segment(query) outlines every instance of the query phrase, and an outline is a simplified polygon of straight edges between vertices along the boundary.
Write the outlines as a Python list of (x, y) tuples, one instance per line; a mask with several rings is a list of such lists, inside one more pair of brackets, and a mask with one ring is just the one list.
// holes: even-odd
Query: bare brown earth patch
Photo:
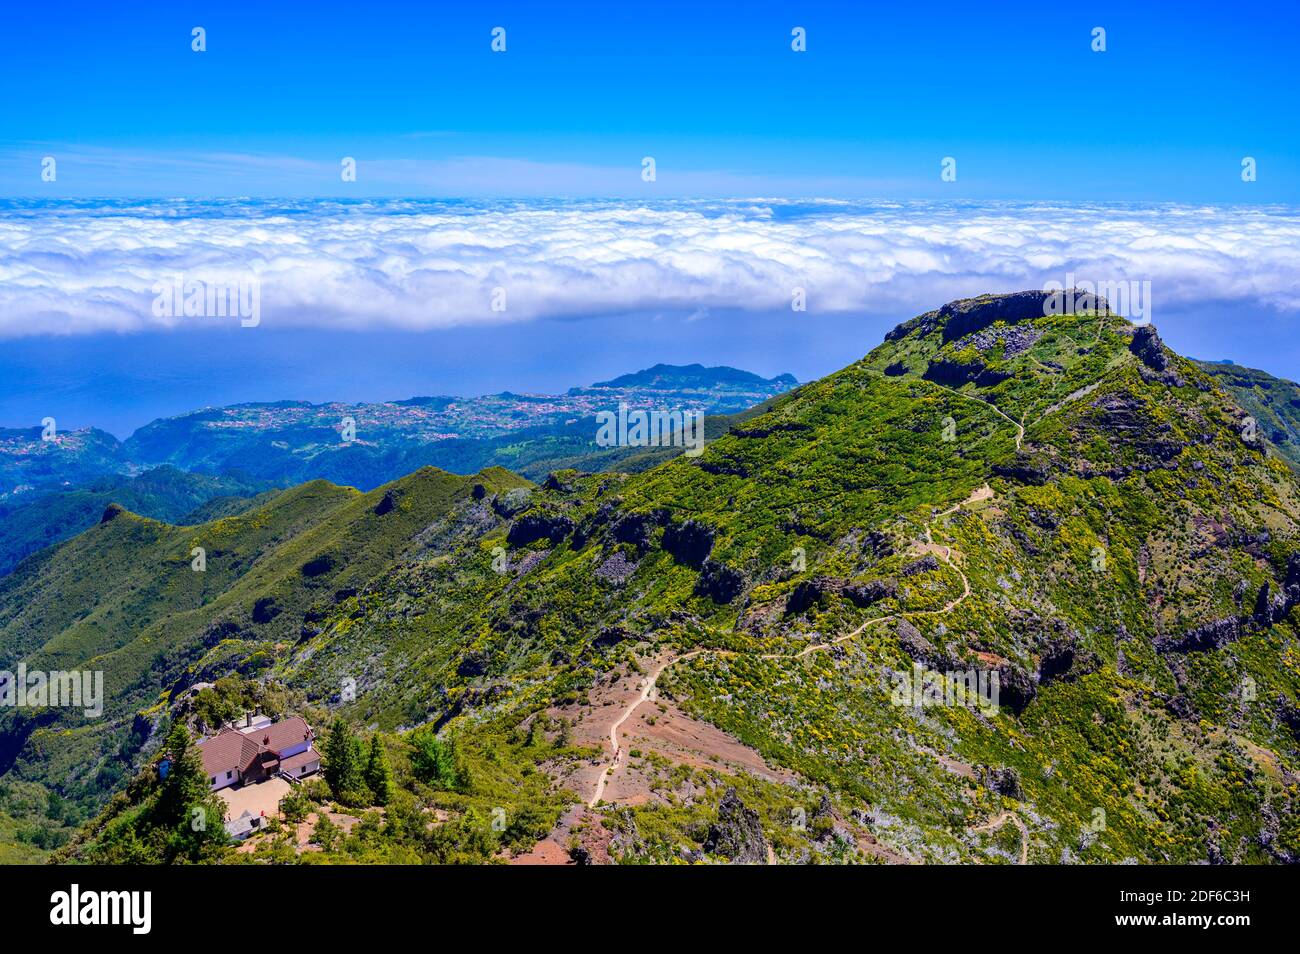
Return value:
[(528, 852), (516, 855), (509, 861), (512, 865), (527, 865), (609, 864), (610, 860), (608, 848), (613, 835), (604, 827), (599, 815), (576, 803), (566, 811), (555, 829)]
[[(591, 749), (592, 757), (573, 760), (556, 760), (542, 766), (561, 787), (586, 795), (605, 777), (600, 802), (623, 805), (637, 805), (665, 799), (664, 763), (731, 773), (746, 772), (775, 783), (794, 782), (794, 775), (768, 765), (760, 753), (710, 724), (690, 717), (674, 704), (646, 690), (650, 675), (672, 657), (666, 654), (640, 662), (640, 672), (627, 668), (612, 674), (590, 689), (586, 703), (550, 708), (548, 717), (567, 721), (572, 745)], [(565, 813), (557, 828), (528, 852), (511, 859), (516, 864), (571, 864), (569, 844), (577, 835), (581, 856), (590, 863), (607, 862), (609, 834), (601, 825), (598, 813), (578, 804)]]

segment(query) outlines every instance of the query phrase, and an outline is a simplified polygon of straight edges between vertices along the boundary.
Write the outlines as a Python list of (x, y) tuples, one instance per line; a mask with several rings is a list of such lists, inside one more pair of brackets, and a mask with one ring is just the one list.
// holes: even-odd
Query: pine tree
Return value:
[(164, 757), (170, 762), (167, 775), (160, 783), (158, 799), (155, 805), (155, 818), (160, 825), (169, 828), (188, 821), (191, 807), (203, 802), (209, 794), (210, 784), (204, 772), (199, 751), (191, 742), (188, 731), (183, 723), (177, 722), (172, 727), (163, 746)]
[(329, 737), (326, 744), (324, 772), (325, 778), (335, 798), (343, 799), (359, 787), (358, 743), (342, 718), (336, 718), (331, 726)]
[(364, 777), (365, 784), (370, 789), (375, 805), (387, 805), (391, 796), (391, 773), (384, 748), (377, 733), (372, 736)]
[(170, 731), (163, 748), (164, 756), (170, 762), (167, 777), (161, 780), (157, 797), (153, 805), (151, 822), (164, 833), (164, 863), (171, 863), (180, 857), (192, 862), (214, 860), (227, 841), (223, 825), (225, 818), (225, 803), (211, 792), (209, 780), (204, 771), (200, 752), (191, 743), (188, 731), (182, 723), (175, 723)]

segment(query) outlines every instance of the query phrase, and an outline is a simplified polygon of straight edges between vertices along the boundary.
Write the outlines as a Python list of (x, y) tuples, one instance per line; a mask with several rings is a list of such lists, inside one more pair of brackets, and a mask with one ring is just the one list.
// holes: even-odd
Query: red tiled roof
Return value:
[(252, 733), (248, 736), (254, 739), (259, 745), (277, 754), (284, 750), (311, 738), (309, 725), (300, 717), (292, 717)]
[(301, 753), (296, 754), (285, 759), (280, 764), (280, 770), (291, 774), (296, 774), (298, 769), (314, 762), (319, 762), (320, 756), (314, 749), (309, 749)]
[(242, 774), (252, 765), (259, 755), (259, 747), (253, 740), (232, 729), (226, 729), (211, 739), (198, 743), (205, 773), (211, 777), (222, 778), (227, 771), (239, 770)]
[(242, 775), (262, 756), (263, 765), (270, 771), (275, 771), (275, 763), (281, 751), (311, 738), (310, 726), (300, 717), (293, 717), (247, 734), (228, 727), (212, 738), (198, 743), (205, 772), (210, 777), (223, 778), (225, 773), (237, 769)]

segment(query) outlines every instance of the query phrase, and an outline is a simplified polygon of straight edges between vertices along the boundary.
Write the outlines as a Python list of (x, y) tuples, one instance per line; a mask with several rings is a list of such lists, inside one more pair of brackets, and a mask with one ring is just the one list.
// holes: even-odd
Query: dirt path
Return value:
[(977, 403), (989, 409), (1015, 427), (1017, 431), (1015, 442), (1015, 450), (1020, 451), (1025, 433), (1023, 421), (1017, 422), (992, 403), (934, 382), (927, 382), (934, 386), (963, 399)]
[(637, 698), (625, 708), (622, 714), (610, 727), (608, 738), (612, 754), (611, 762), (601, 771), (592, 797), (587, 803), (589, 808), (594, 808), (602, 797), (609, 777), (622, 761), (624, 751), (619, 742), (618, 731), (638, 707), (650, 697), (654, 690), (657, 680), (667, 668), (675, 663), (687, 660), (703, 653), (705, 649), (698, 649), (665, 661), (644, 680), (642, 690)]
[(998, 829), (1008, 821), (1013, 822), (1020, 832), (1021, 842), (1019, 864), (1024, 865), (1028, 864), (1027, 859), (1029, 836), (1027, 827), (1016, 813), (1008, 811), (1003, 812), (981, 825), (970, 828), (971, 832), (989, 831)]
[(1102, 381), (1096, 381), (1072, 392), (1057, 402), (1051, 405), (1036, 419), (1035, 423), (1039, 422), (1061, 409), (1067, 404), (1086, 396), (1094, 391), (1101, 385)]
[[(651, 696), (661, 675), (673, 665), (706, 654), (719, 657), (739, 655), (733, 650), (699, 648), (669, 659), (661, 664), (644, 680), (640, 693), (611, 725), (608, 734), (608, 742), (611, 754), (610, 760), (602, 769), (587, 807), (595, 808), (603, 796), (608, 780), (624, 761), (624, 750), (619, 740), (619, 731), (639, 706)], [(770, 653), (757, 656), (762, 660), (790, 659), (797, 660), (858, 636), (870, 626), (900, 618), (905, 615), (916, 616), (942, 615), (950, 612), (970, 596), (972, 592), (968, 578), (952, 558), (953, 549), (946, 545), (941, 547), (943, 562), (960, 576), (963, 587), (963, 593), (939, 609), (890, 614), (868, 620), (855, 629), (825, 642), (810, 645), (795, 653)], [(963, 501), (934, 516), (925, 526), (926, 541), (933, 547), (931, 525), (936, 521), (950, 515), (963, 507), (993, 497), (993, 490), (987, 484), (975, 490)]]
[[(858, 636), (870, 626), (907, 616), (930, 616), (947, 614), (971, 596), (972, 592), (968, 577), (954, 561), (952, 546), (934, 544), (931, 525), (965, 507), (992, 498), (994, 491), (986, 484), (975, 490), (964, 500), (936, 514), (925, 525), (925, 538), (928, 546), (939, 549), (944, 563), (958, 574), (962, 582), (964, 592), (939, 609), (890, 614), (868, 620), (853, 630), (822, 643), (812, 644), (793, 654), (783, 653), (761, 654), (758, 658), (764, 660), (788, 659), (797, 660)], [(665, 660), (644, 680), (639, 694), (610, 726), (607, 739), (611, 753), (610, 761), (602, 767), (592, 795), (585, 805), (593, 810), (603, 797), (608, 780), (625, 760), (625, 751), (619, 740), (619, 731), (642, 703), (651, 698), (659, 678), (673, 665), (704, 655), (723, 657), (739, 655), (733, 650), (700, 648)], [(1019, 816), (1011, 812), (1004, 812), (970, 831), (995, 830), (1010, 819), (1021, 832), (1020, 864), (1027, 864), (1028, 830)], [(995, 406), (983, 401), (979, 401), (1017, 428), (1016, 449), (1019, 450), (1024, 436), (1024, 425), (1015, 421)], [(977, 399), (952, 391), (959, 396), (972, 401)], [(769, 848), (769, 864), (775, 861)]]

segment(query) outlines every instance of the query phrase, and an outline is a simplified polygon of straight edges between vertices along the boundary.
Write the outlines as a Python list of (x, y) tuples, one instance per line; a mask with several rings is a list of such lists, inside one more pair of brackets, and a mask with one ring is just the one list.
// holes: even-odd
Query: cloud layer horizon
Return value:
[(601, 315), (678, 313), (699, 319), (714, 310), (789, 312), (794, 289), (805, 289), (808, 314), (891, 314), (902, 320), (957, 297), (1041, 287), (1052, 281), (1151, 282), (1153, 317), (1201, 302), (1229, 302), (1284, 314), (1300, 311), (1300, 210), (1293, 207), (807, 201), (753, 199), (728, 201), (436, 201), (105, 200), (0, 202), (0, 337), (135, 332), (221, 323), (229, 318), (159, 317), (153, 305), (160, 282), (257, 282), (263, 328), (433, 329), (462, 325)]

